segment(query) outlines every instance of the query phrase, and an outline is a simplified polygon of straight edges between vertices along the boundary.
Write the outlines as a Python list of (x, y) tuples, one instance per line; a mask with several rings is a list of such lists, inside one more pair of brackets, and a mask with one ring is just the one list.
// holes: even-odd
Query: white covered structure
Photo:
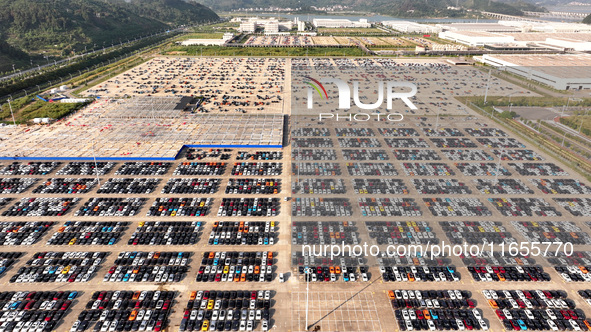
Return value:
[(188, 39), (181, 42), (180, 43), (181, 45), (186, 46), (198, 45), (211, 46), (220, 46), (224, 45), (227, 41), (232, 39), (235, 36), (231, 33), (225, 33), (222, 39)]
[(318, 27), (331, 28), (371, 28), (371, 23), (368, 22), (367, 19), (361, 19), (358, 21), (353, 21), (346, 19), (313, 19), (313, 25), (318, 28)]
[(579, 89), (591, 89), (591, 54), (522, 54), (500, 55), (491, 55), (487, 54), (482, 56), (481, 61), (486, 64), (499, 68), (524, 77), (531, 80), (539, 82), (560, 90)]
[(514, 42), (514, 37), (505, 35), (486, 32), (480, 31), (445, 31), (438, 34), (440, 38), (448, 40), (470, 46), (477, 47), (481, 47), (486, 44), (493, 45), (506, 44)]
[(591, 51), (591, 42), (565, 38), (547, 38), (544, 44), (546, 44), (563, 48), (570, 50), (584, 52)]
[(381, 21), (383, 25), (398, 31), (406, 33), (436, 33), (441, 32), (441, 27), (413, 22), (409, 21)]

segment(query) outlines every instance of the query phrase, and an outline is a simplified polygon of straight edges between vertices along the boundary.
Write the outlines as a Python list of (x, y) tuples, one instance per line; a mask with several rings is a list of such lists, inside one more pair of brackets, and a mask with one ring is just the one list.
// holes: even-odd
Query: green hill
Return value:
[(448, 7), (453, 7), (457, 5), (465, 9), (490, 11), (504, 14), (515, 15), (523, 15), (522, 10), (543, 10), (543, 8), (527, 2), (521, 1), (512, 1), (466, 0), (365, 0), (317, 0), (313, 1), (305, 0), (202, 0), (205, 5), (209, 6), (215, 10), (228, 11), (240, 8), (280, 7), (301, 8), (308, 11), (309, 6), (323, 7), (326, 6), (339, 5), (348, 6), (351, 10), (366, 11), (376, 13), (401, 17), (450, 16), (462, 16), (467, 13), (463, 10), (449, 10)]
[(106, 45), (139, 35), (157, 31), (181, 24), (192, 24), (202, 22), (213, 21), (220, 19), (212, 10), (198, 3), (179, 0), (50, 0), (41, 1), (21, 0), (0, 0), (0, 57), (15, 57), (14, 53), (19, 51), (32, 52), (43, 50), (58, 52), (71, 49), (80, 50), (87, 46), (91, 47), (95, 44), (99, 46)]

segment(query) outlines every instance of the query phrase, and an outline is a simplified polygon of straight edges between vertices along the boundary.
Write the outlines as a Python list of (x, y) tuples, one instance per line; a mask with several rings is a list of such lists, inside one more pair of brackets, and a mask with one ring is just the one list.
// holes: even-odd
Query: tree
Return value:
[(516, 112), (512, 111), (511, 112), (507, 111), (503, 111), (499, 116), (501, 118), (508, 119), (512, 119), (516, 117), (517, 116)]

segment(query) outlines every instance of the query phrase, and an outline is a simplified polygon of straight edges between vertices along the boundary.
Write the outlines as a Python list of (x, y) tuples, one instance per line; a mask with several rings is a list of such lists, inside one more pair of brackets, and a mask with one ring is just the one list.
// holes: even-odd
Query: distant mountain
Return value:
[(19, 50), (28, 51), (52, 48), (56, 49), (77, 48), (95, 44), (101, 45), (143, 34), (180, 24), (194, 23), (217, 20), (219, 17), (210, 9), (196, 2), (177, 0), (50, 0), (41, 1), (20, 0), (0, 0), (0, 53), (3, 40)]
[(591, 14), (589, 15), (583, 19), (582, 23), (589, 24), (591, 24)]
[[(440, 17), (451, 16), (462, 16), (466, 14), (465, 9), (490, 11), (510, 15), (523, 15), (522, 10), (543, 10), (543, 8), (521, 0), (517, 1), (504, 0), (507, 2), (483, 0), (313, 0), (202, 0), (205, 5), (220, 11), (229, 11), (241, 8), (265, 8), (269, 7), (294, 8), (302, 8), (305, 10), (311, 6), (320, 7), (327, 7), (337, 5), (347, 6), (353, 10), (364, 11), (401, 17), (417, 17), (436, 16)], [(464, 10), (447, 9), (454, 6), (462, 7)]]

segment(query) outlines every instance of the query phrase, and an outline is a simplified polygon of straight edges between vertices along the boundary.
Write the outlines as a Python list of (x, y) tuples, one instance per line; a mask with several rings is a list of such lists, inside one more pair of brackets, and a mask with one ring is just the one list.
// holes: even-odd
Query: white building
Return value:
[(481, 61), (486, 64), (496, 67), (552, 87), (559, 90), (580, 89), (591, 89), (591, 54), (540, 54), (536, 55), (530, 54), (492, 55), (487, 55), (482, 56)]
[(279, 33), (279, 23), (276, 21), (271, 21), (264, 24), (264, 33), (267, 34), (275, 34)]
[(331, 28), (370, 28), (372, 24), (368, 22), (367, 19), (361, 19), (357, 22), (346, 19), (313, 19), (313, 25), (318, 28), (320, 27)]
[(256, 17), (252, 17), (242, 21), (240, 25), (239, 31), (243, 33), (252, 33), (256, 32), (257, 28), (260, 27), (264, 29), (265, 34), (275, 34), (281, 31), (289, 31), (294, 27), (294, 22), (290, 21), (279, 21), (275, 18), (268, 18), (263, 19)]
[(437, 33), (441, 31), (441, 28), (436, 26), (416, 23), (417, 22), (403, 21), (382, 21), (381, 23), (385, 26), (389, 27), (395, 30), (406, 33)]
[(298, 21), (297, 24), (297, 28), (299, 32), (301, 32), (305, 31), (305, 22), (302, 21)]
[(440, 38), (448, 40), (470, 46), (477, 47), (481, 47), (487, 44), (496, 45), (501, 44), (505, 44), (514, 42), (514, 37), (510, 36), (504, 36), (504, 35), (486, 32), (468, 31), (445, 31), (438, 34)]
[(239, 31), (245, 33), (254, 33), (257, 27), (257, 26), (256, 22), (250, 21), (248, 22), (244, 22), (240, 24)]

